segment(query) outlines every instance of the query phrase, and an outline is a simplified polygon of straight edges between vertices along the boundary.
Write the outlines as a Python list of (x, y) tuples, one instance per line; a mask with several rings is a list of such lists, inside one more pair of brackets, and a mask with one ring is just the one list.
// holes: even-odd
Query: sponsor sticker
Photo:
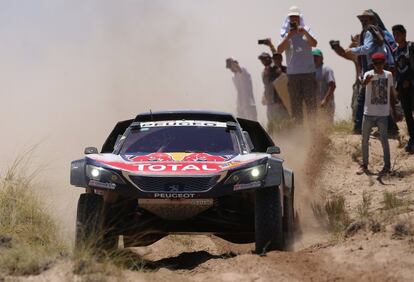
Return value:
[(195, 198), (193, 197), (197, 194), (193, 193), (154, 193), (154, 198), (158, 198), (175, 199), (188, 199)]
[(156, 152), (157, 153), (152, 153), (144, 155), (126, 155), (127, 159), (134, 162), (163, 161), (167, 162), (168, 161), (183, 161), (216, 162), (223, 162), (231, 159), (234, 155), (226, 155), (222, 156), (218, 155), (213, 155), (206, 153), (188, 153), (176, 152), (172, 153)]
[(142, 163), (136, 162), (105, 161), (101, 160), (100, 162), (107, 165), (117, 169), (120, 169), (131, 172), (146, 173), (169, 173), (173, 174), (177, 173), (184, 174), (209, 174), (216, 173), (239, 166), (239, 165), (244, 164), (238, 161), (222, 162), (205, 162), (201, 161), (183, 162), (165, 161), (147, 162), (143, 161)]
[(261, 185), (261, 181), (257, 181), (253, 182), (244, 184), (238, 184), (234, 185), (233, 190), (236, 191), (248, 189), (253, 188), (260, 187)]
[(177, 205), (181, 205), (202, 206), (209, 206), (213, 204), (215, 200), (211, 199), (184, 199), (180, 198), (182, 199), (138, 199), (138, 204), (141, 205), (146, 205), (150, 204), (155, 205), (170, 205), (172, 204)]
[(116, 184), (115, 183), (111, 183), (107, 182), (107, 183), (94, 180), (90, 180), (89, 182), (89, 186), (92, 186), (106, 189), (110, 189), (112, 190), (116, 188)]
[(227, 127), (226, 123), (222, 122), (205, 121), (189, 120), (178, 120), (174, 121), (165, 121), (145, 122), (140, 122), (141, 130), (144, 128), (156, 127), (177, 126), (193, 126), (214, 127), (222, 127), (226, 128)]

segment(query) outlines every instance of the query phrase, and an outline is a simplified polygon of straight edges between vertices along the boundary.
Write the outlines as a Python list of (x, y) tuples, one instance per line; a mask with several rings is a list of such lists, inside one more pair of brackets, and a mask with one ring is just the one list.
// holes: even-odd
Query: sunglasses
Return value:
[(383, 60), (374, 60), (373, 63), (375, 65), (381, 65), (385, 63), (385, 61)]

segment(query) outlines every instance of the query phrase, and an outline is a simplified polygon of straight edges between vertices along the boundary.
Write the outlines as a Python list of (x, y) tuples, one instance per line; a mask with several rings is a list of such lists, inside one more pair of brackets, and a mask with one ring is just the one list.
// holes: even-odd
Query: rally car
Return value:
[(71, 162), (70, 185), (86, 188), (85, 193), (81, 194), (78, 203), (76, 225), (76, 248), (92, 242), (95, 249), (103, 250), (117, 248), (121, 234), (124, 247), (145, 246), (153, 243), (169, 234), (212, 234), (234, 243), (255, 243), (256, 253), (285, 249), (293, 234), (295, 218), (294, 205), (294, 176), (292, 170), (283, 167), (283, 160), (277, 156), (281, 151), (258, 122), (239, 118), (227, 113), (200, 111), (166, 111), (139, 114), (133, 119), (119, 122), (107, 138), (100, 152), (94, 147), (85, 148), (85, 158)]

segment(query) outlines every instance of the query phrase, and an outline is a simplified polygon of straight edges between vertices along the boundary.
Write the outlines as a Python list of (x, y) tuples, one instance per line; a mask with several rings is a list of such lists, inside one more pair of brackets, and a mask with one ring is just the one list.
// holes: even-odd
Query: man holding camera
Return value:
[(272, 64), (272, 58), (270, 54), (263, 52), (258, 57), (264, 67), (262, 74), (262, 78), (264, 86), (264, 94), (262, 98), (262, 104), (266, 106), (267, 110), (268, 125), (268, 129), (271, 131), (273, 124), (287, 118), (288, 114), (278, 94), (275, 90), (273, 86), (273, 81), (281, 74), (282, 70), (278, 67)]
[(233, 58), (227, 58), (226, 61), (226, 67), (234, 74), (233, 78), (233, 82), (235, 86), (237, 93), (237, 113), (238, 117), (244, 118), (252, 120), (257, 120), (257, 114), (253, 92), (251, 77), (245, 68), (241, 68), (236, 60), (231, 59)]
[(291, 102), (292, 114), (296, 121), (303, 123), (303, 102), (305, 102), (307, 113), (313, 116), (316, 112), (317, 107), (316, 94), (316, 89), (317, 85), (315, 77), (315, 67), (312, 52), (312, 47), (316, 47), (317, 43), (311, 32), (309, 27), (305, 26), (302, 15), (297, 7), (293, 6), (290, 9), (287, 17), (281, 31), (282, 40), (277, 49), (277, 53), (282, 53), (286, 51), (286, 57), (288, 81), (288, 88)]
[[(354, 55), (358, 56), (359, 62), (361, 69), (361, 76), (368, 71), (373, 69), (373, 65), (371, 57), (373, 53), (379, 52), (385, 54), (385, 69), (389, 69), (394, 67), (394, 61), (390, 49), (386, 47), (386, 44), (384, 34), (381, 29), (377, 26), (376, 17), (372, 10), (365, 10), (362, 14), (357, 16), (361, 23), (363, 29), (359, 37), (359, 45), (345, 50), (345, 55), (350, 56)], [(357, 98), (357, 107), (353, 131), (357, 134), (361, 133), (362, 126), (363, 112), (365, 97), (365, 88), (360, 88), (360, 92)], [(398, 128), (393, 120), (389, 117), (389, 130), (392, 130), (392, 135), (398, 135)]]
[(277, 51), (272, 42), (270, 38), (268, 38), (264, 39), (258, 40), (258, 44), (260, 45), (264, 45), (268, 46), (271, 50), (272, 54), (272, 58), (274, 66), (278, 67), (283, 73), (286, 73), (287, 69), (287, 67), (283, 65), (283, 57), (281, 53), (277, 53)]

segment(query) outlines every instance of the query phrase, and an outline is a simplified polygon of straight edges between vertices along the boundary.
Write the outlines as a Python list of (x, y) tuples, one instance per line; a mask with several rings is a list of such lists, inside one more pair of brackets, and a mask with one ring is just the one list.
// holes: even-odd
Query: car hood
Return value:
[(106, 167), (117, 170), (120, 170), (129, 174), (138, 174), (143, 175), (147, 174), (156, 175), (189, 175), (214, 174), (233, 169), (239, 167), (244, 166), (261, 159), (270, 157), (270, 155), (261, 153), (256, 153), (241, 155), (213, 155), (206, 153), (175, 153), (155, 153), (144, 155), (127, 155), (103, 154), (93, 154), (86, 156), (90, 160), (88, 163)]

